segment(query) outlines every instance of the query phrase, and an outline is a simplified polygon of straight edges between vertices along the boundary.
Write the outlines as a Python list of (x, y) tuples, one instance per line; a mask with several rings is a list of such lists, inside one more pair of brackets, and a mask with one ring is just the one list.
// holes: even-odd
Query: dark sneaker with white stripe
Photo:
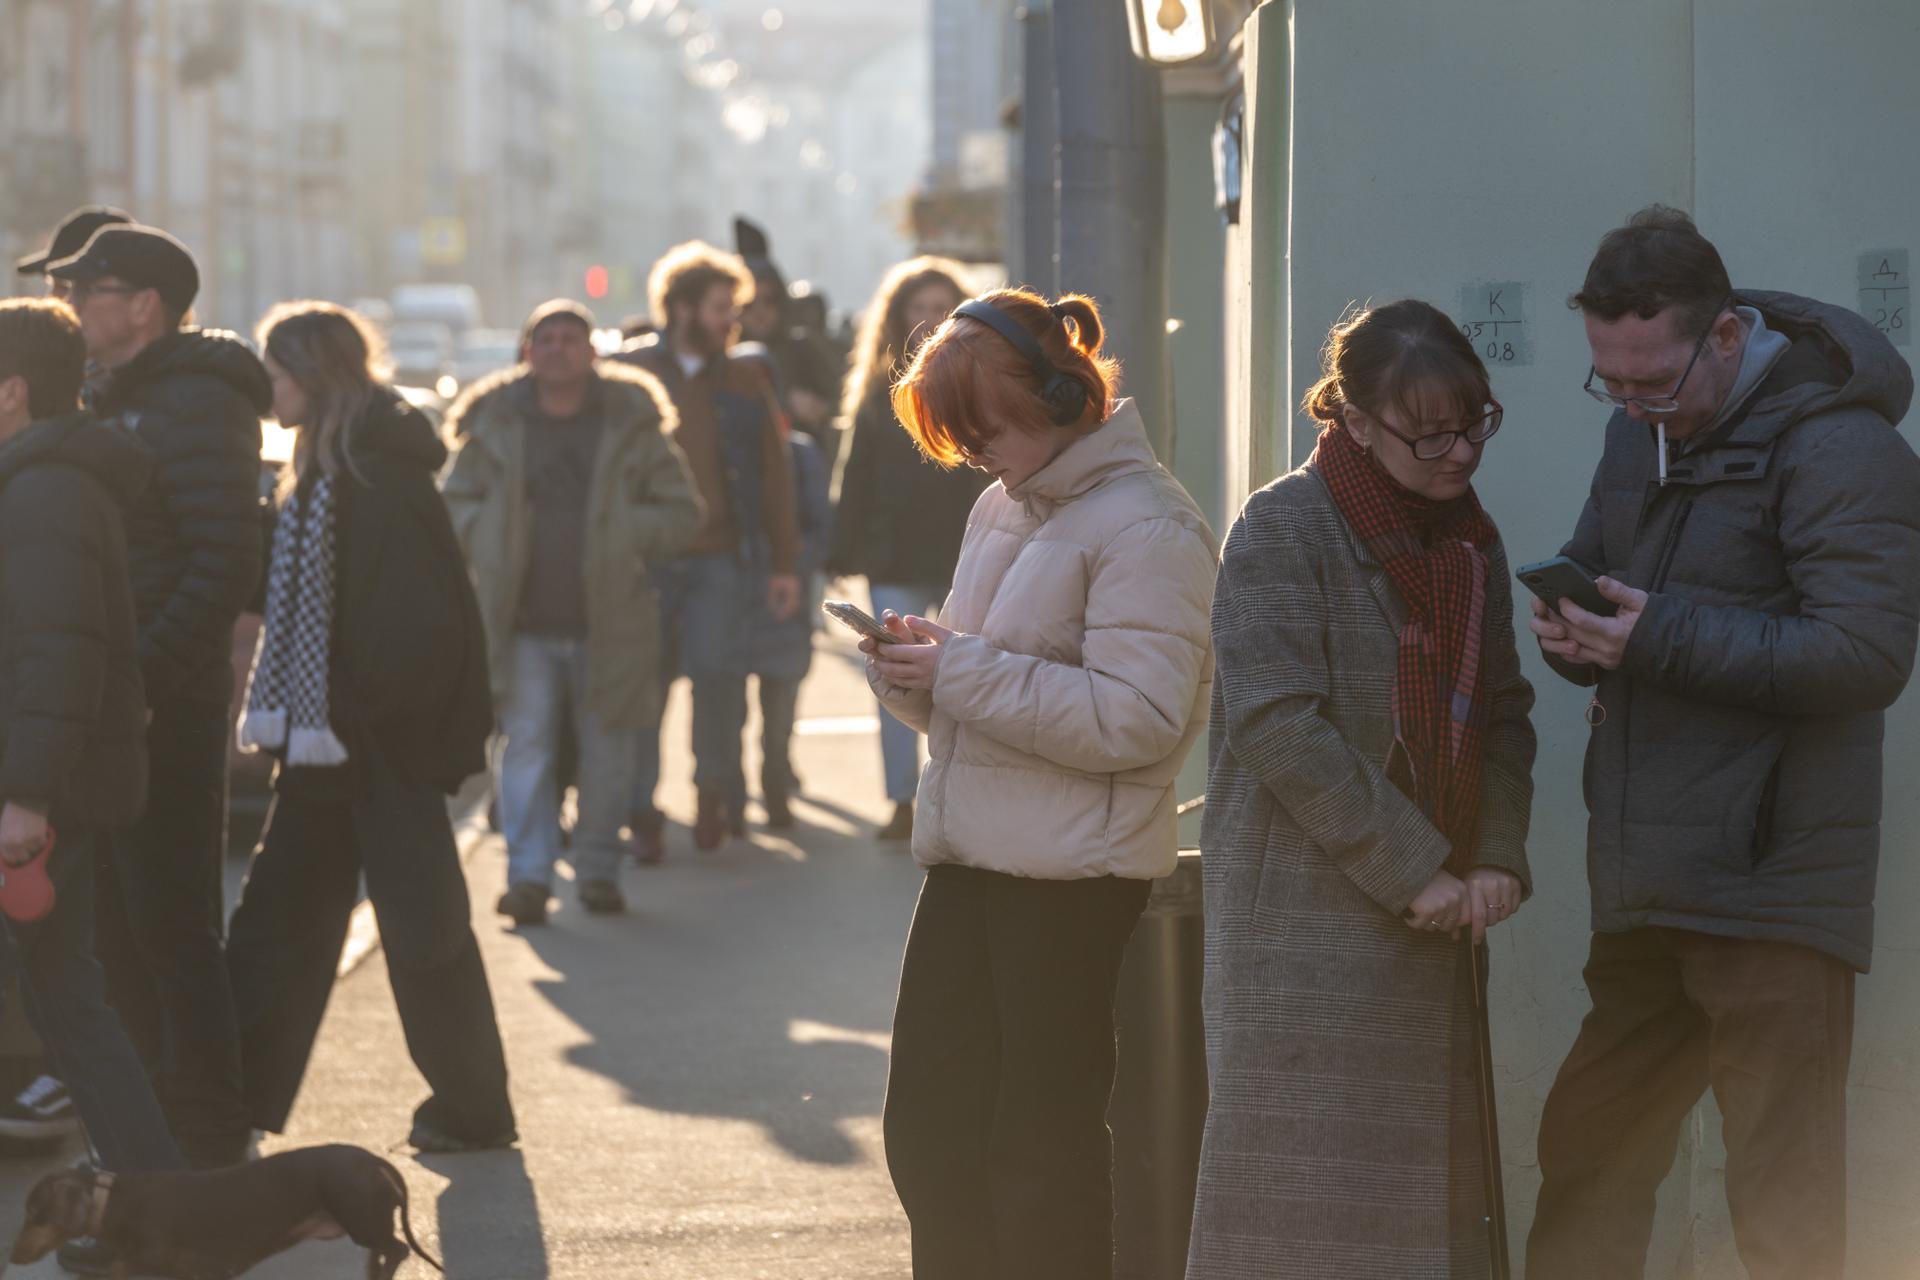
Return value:
[(64, 1083), (50, 1075), (41, 1075), (15, 1097), (0, 1103), (0, 1138), (18, 1141), (43, 1142), (63, 1138), (79, 1131), (79, 1119)]

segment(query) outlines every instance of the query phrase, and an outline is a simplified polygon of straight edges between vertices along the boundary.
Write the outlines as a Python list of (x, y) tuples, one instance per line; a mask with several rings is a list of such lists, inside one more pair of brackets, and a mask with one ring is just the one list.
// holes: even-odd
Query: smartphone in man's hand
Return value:
[(1617, 606), (1603, 595), (1593, 577), (1586, 569), (1562, 554), (1537, 563), (1522, 566), (1516, 570), (1516, 577), (1537, 597), (1551, 609), (1558, 612), (1561, 600), (1570, 600), (1593, 615), (1612, 618), (1617, 612)]

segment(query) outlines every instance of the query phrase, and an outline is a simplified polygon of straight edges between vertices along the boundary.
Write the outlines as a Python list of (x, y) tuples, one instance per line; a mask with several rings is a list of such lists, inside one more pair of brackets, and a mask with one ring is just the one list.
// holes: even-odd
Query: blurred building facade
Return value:
[(0, 249), (24, 253), (76, 204), (105, 200), (176, 232), (197, 252), (207, 276), (201, 318), (244, 329), (271, 303), (290, 296), (381, 297), (410, 281), (462, 281), (477, 288), (488, 323), (509, 326), (544, 297), (588, 294), (609, 322), (644, 307), (645, 270), (665, 247), (695, 235), (730, 244), (730, 217), (742, 212), (769, 226), (782, 264), (795, 279), (816, 279), (842, 304), (856, 307), (887, 265), (908, 251), (907, 209), (928, 149), (927, 0), (845, 0), (830, 7), (753, 0), (0, 0), (0, 237)]
[(0, 0), (0, 154), (10, 178), (0, 196), (0, 237), (21, 250), (36, 244), (71, 206), (92, 200), (119, 204), (144, 221), (167, 226), (196, 250), (205, 276), (199, 312), (214, 323), (248, 325), (269, 300), (322, 292), (353, 271), (347, 155), (347, 9), (339, 0)]
[(1009, 257), (1008, 208), (1020, 111), (1021, 32), (1029, 10), (1044, 14), (1046, 4), (1026, 5), (1020, 0), (932, 0), (929, 56), (931, 149), (924, 183), (912, 210), (914, 238), (922, 249), (973, 262), (1001, 262)]
[(566, 290), (583, 294), (605, 325), (647, 312), (646, 281), (651, 263), (671, 244), (714, 233), (714, 175), (720, 164), (714, 143), (723, 137), (719, 103), (713, 91), (696, 83), (687, 72), (682, 45), (661, 23), (632, 22), (628, 8), (609, 6), (572, 24), (568, 36), (568, 83), (575, 92), (567, 110), (566, 215), (561, 274)]
[(839, 309), (858, 310), (888, 267), (910, 253), (909, 210), (928, 152), (928, 0), (838, 0), (831, 6), (787, 0), (703, 0), (686, 38), (696, 77), (719, 87), (725, 131), (714, 172), (715, 209), (723, 214), (711, 234), (730, 245), (729, 217), (738, 212), (769, 230), (775, 259), (791, 281), (808, 280)]

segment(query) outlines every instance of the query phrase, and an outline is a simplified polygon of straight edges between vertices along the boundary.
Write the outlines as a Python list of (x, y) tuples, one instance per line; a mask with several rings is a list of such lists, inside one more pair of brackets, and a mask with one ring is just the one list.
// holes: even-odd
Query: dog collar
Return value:
[(91, 1209), (88, 1226), (88, 1234), (96, 1239), (102, 1238), (106, 1211), (110, 1195), (115, 1182), (115, 1176), (112, 1172), (98, 1171), (94, 1177)]

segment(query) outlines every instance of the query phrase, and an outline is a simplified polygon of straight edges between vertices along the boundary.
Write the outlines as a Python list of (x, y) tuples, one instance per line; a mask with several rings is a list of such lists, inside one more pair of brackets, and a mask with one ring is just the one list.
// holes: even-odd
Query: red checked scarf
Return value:
[(1388, 575), (1408, 608), (1400, 636), (1392, 707), (1396, 747), (1413, 774), (1411, 797), (1453, 844), (1447, 868), (1457, 876), (1473, 865), (1483, 778), (1484, 733), (1489, 711), (1481, 694), (1481, 657), (1486, 629), (1487, 560), (1484, 553), (1498, 534), (1471, 490), (1461, 499), (1442, 503), (1408, 492), (1390, 479), (1343, 429), (1333, 428), (1322, 433), (1314, 458), (1343, 516)]

